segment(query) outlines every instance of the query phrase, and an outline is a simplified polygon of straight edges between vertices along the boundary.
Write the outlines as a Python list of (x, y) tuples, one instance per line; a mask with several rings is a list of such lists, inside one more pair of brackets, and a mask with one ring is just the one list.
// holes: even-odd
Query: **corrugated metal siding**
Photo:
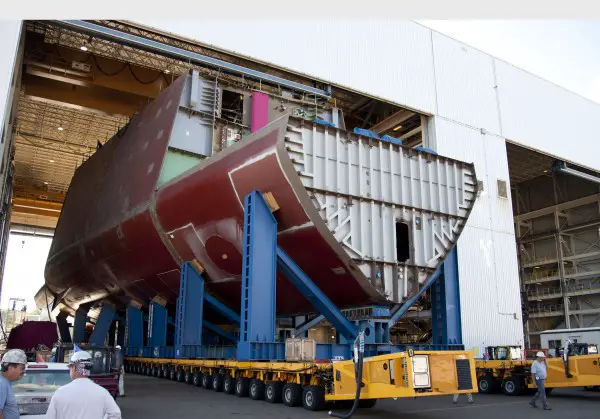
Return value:
[(463, 160), (470, 163), (474, 163), (477, 180), (483, 182), (483, 192), (477, 197), (475, 205), (467, 223), (468, 226), (490, 229), (491, 225), (490, 216), (490, 202), (489, 192), (490, 188), (487, 175), (488, 171), (484, 142), (484, 135), (478, 130), (438, 117), (434, 119), (435, 124), (436, 140), (435, 149), (442, 155)]
[(494, 86), (493, 61), (492, 57), (441, 34), (433, 32), (433, 43), (438, 106), (438, 115), (498, 134), (500, 133), (498, 110)]
[(458, 242), (458, 255), (463, 343), (467, 349), (476, 348), (480, 355), (486, 345), (523, 344), (523, 331), (521, 315), (514, 237), (510, 235), (472, 227), (466, 227)]
[(600, 136), (600, 105), (583, 98), (502, 61), (495, 60), (496, 71), (499, 88), (498, 92), (502, 123), (502, 133), (508, 139), (524, 145), (595, 169), (600, 171), (600, 161), (597, 157), (598, 143)]
[[(490, 206), (491, 228), (493, 230), (514, 235), (514, 225), (513, 218), (512, 197), (510, 191), (510, 182), (505, 139), (497, 136), (487, 134), (482, 136), (485, 149), (489, 202)], [(498, 180), (506, 182), (506, 192), (507, 198), (500, 197), (498, 187)]]
[[(14, 86), (11, 86), (12, 82), (13, 71), (21, 29), (21, 21), (15, 20), (8, 20), (0, 22), (0, 50), (3, 54), (2, 60), (0, 60), (0, 74), (4, 76), (0, 78), (0, 114), (2, 126), (0, 130), (0, 134), (10, 134), (10, 130), (4, 131), (4, 125), (7, 121), (8, 115), (7, 100), (12, 100), (12, 94), (10, 90), (14, 89)], [(0, 151), (0, 160), (2, 160), (4, 149), (10, 142), (4, 141)]]
[[(235, 21), (208, 20), (200, 22), (139, 21), (144, 24), (175, 33), (284, 67), (393, 101), (430, 114), (435, 114), (435, 87), (430, 30), (413, 22), (396, 20), (392, 21), (316, 20), (312, 21), (300, 20), (276, 21), (251, 20)], [(240, 27), (246, 35), (240, 36)]]

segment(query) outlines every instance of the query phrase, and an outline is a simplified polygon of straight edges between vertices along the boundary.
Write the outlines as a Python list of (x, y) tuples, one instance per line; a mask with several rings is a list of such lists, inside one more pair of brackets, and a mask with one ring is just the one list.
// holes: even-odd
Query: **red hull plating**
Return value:
[[(46, 284), (54, 295), (61, 295), (63, 304), (72, 309), (82, 303), (107, 297), (115, 302), (126, 303), (135, 300), (145, 304), (158, 294), (174, 304), (179, 292), (179, 266), (182, 261), (197, 259), (206, 269), (207, 286), (210, 292), (233, 308), (239, 307), (241, 276), (241, 254), (244, 196), (254, 190), (273, 193), (281, 209), (274, 214), (278, 222), (279, 244), (338, 306), (348, 306), (385, 302), (335, 240), (322, 221), (300, 181), (284, 147), (287, 118), (278, 120), (157, 189), (156, 185), (174, 122), (183, 84), (183, 76), (132, 121), (120, 138), (114, 138), (77, 171), (67, 197), (46, 267)], [(284, 277), (277, 280), (277, 312), (284, 314), (315, 311)]]

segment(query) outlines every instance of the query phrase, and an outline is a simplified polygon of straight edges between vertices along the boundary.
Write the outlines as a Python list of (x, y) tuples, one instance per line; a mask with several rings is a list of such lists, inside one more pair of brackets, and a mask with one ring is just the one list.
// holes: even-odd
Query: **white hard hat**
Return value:
[(541, 358), (545, 358), (545, 353), (541, 351), (540, 351), (536, 353), (536, 357)]
[(1, 363), (6, 364), (10, 363), (17, 364), (27, 365), (27, 357), (24, 351), (20, 349), (11, 349), (5, 353), (2, 359)]
[(78, 351), (73, 353), (70, 360), (69, 365), (81, 364), (88, 365), (93, 365), (93, 363), (91, 355), (86, 351)]
[(120, 345), (116, 345), (116, 347), (115, 348), (120, 350), (121, 348), (121, 346)]

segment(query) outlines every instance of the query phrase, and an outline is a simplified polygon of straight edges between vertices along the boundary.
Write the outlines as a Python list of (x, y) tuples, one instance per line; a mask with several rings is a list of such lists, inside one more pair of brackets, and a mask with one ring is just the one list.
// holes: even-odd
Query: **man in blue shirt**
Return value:
[(20, 419), (19, 410), (12, 390), (11, 383), (17, 381), (23, 377), (27, 363), (27, 357), (24, 351), (17, 349), (13, 349), (6, 352), (3, 357), (1, 362), (0, 387), (0, 419)]
[(547, 404), (545, 388), (545, 381), (547, 377), (547, 365), (545, 360), (545, 356), (544, 352), (539, 351), (536, 355), (536, 361), (534, 361), (531, 367), (531, 374), (537, 388), (537, 391), (533, 399), (529, 402), (532, 407), (537, 408), (536, 400), (541, 397), (542, 404), (544, 410), (552, 410)]

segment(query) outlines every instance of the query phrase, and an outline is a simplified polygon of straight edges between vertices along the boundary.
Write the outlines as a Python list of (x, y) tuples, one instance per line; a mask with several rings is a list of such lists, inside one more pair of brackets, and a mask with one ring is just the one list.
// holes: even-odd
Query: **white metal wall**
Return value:
[(4, 20), (0, 20), (0, 51), (2, 55), (0, 62), (0, 75), (4, 75), (0, 79), (0, 136), (5, 135), (0, 146), (0, 161), (2, 160), (5, 146), (10, 142), (6, 140), (6, 126), (10, 109), (5, 105), (12, 100), (14, 86), (12, 83), (15, 61), (21, 29), (21, 21)]

